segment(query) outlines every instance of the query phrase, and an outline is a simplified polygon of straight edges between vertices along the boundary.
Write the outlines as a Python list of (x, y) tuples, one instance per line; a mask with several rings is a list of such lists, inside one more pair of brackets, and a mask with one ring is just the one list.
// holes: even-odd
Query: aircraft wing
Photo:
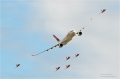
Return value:
[(75, 33), (77, 34), (82, 31), (85, 27), (89, 25), (89, 24), (92, 20), (92, 17), (89, 22), (81, 29), (79, 30), (81, 31)]
[(48, 49), (37, 54), (31, 56), (35, 56), (45, 52), (49, 50), (54, 48), (55, 47), (59, 46), (59, 44), (56, 45)]

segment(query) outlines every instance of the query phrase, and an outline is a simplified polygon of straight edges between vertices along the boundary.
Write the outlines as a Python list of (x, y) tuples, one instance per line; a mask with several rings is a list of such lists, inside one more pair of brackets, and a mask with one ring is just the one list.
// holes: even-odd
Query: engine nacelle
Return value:
[(78, 32), (78, 36), (81, 36), (82, 34), (82, 32)]
[(63, 44), (59, 44), (59, 48), (63, 47)]

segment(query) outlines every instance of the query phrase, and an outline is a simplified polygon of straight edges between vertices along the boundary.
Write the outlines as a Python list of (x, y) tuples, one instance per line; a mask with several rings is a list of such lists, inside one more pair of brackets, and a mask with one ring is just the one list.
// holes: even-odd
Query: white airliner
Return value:
[[(59, 43), (54, 46), (46, 50), (35, 55), (31, 55), (34, 56), (35, 56), (49, 50), (54, 48), (55, 47), (59, 46), (59, 48), (61, 48), (65, 45), (70, 41), (71, 41), (73, 37), (77, 34), (79, 35), (77, 36), (81, 36), (82, 34), (81, 30), (78, 32), (77, 32), (74, 30), (70, 30), (63, 40), (61, 40), (57, 37), (54, 35), (53, 36), (58, 42)], [(84, 28), (83, 27), (83, 29), (84, 29)]]
[[(74, 30), (73, 29), (69, 31), (63, 40), (61, 40), (57, 37), (54, 35), (53, 36), (58, 42), (59, 43), (54, 46), (46, 50), (35, 55), (31, 55), (34, 56), (35, 56), (47, 51), (54, 48), (55, 47), (59, 46), (59, 48), (61, 48), (65, 45), (70, 41), (71, 41), (73, 37), (74, 37), (77, 33), (79, 37), (80, 35), (81, 37), (82, 33), (81, 31), (85, 28), (84, 27), (78, 32), (77, 32)], [(92, 20), (92, 19), (91, 18), (91, 20)]]

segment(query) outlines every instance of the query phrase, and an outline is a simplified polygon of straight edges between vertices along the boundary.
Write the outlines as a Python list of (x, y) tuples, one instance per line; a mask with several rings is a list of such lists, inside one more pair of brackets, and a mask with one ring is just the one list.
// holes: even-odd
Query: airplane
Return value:
[(75, 54), (75, 57), (78, 57), (79, 55), (80, 54)]
[(66, 65), (66, 69), (70, 67), (70, 65)]
[(69, 60), (70, 58), (70, 56), (66, 57), (66, 60)]
[(106, 10), (107, 9), (103, 9), (102, 11), (101, 9), (101, 13), (105, 12)]
[(16, 64), (16, 68), (20, 66), (20, 64)]
[[(82, 35), (82, 30), (83, 30), (85, 26), (81, 29), (81, 30), (77, 32), (74, 30), (73, 29), (69, 31), (63, 39), (64, 40), (60, 40), (57, 36), (53, 35), (53, 37), (57, 40), (58, 44), (54, 45), (53, 47), (49, 48), (46, 50), (37, 54), (31, 56), (35, 56), (47, 51), (51, 50), (49, 49), (54, 49), (52, 48), (59, 46), (57, 47), (61, 48), (65, 45), (72, 40), (73, 37), (77, 35), (80, 36)], [(88, 22), (87, 26), (89, 24)], [(92, 20), (92, 19), (91, 18), (91, 20)]]
[(56, 67), (56, 71), (60, 69), (60, 67)]

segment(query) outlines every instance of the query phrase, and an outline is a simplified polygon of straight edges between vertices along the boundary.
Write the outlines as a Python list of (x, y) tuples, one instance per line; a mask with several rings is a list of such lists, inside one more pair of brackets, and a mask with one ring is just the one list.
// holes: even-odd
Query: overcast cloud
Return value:
[[(115, 77), (113, 78), (115, 79), (119, 79), (119, 74), (118, 76), (119, 68), (119, 14), (119, 1), (107, 0), (102, 0), (97, 1), (93, 0), (90, 1), (86, 0), (74, 0), (76, 1), (70, 0), (50, 0), (52, 1), (44, 0), (46, 1), (41, 0), (41, 1), (36, 0), (34, 1), (21, 1), (21, 4), (29, 6), (28, 8), (29, 10), (28, 14), (27, 11), (24, 18), (25, 21), (20, 29), (16, 29), (17, 32), (13, 32), (13, 37), (12, 36), (12, 35), (7, 33), (5, 28), (3, 26), (2, 30), (3, 38), (8, 38), (12, 39), (18, 36), (18, 41), (11, 41), (13, 42), (8, 41), (8, 43), (4, 42), (2, 44), (2, 48), (7, 50), (7, 51), (16, 49), (17, 53), (15, 52), (12, 54), (14, 55), (13, 59), (9, 61), (14, 60), (13, 62), (16, 62), (18, 61), (22, 63), (20, 72), (15, 70), (11, 72), (2, 70), (2, 77), (5, 78), (23, 78), (27, 79), (34, 78), (32, 79), (39, 78), (44, 78), (48, 79), (51, 78), (60, 79), (58, 78), (65, 79), (75, 79), (79, 78), (84, 79), (101, 79), (102, 74), (112, 74), (110, 75)], [(83, 34), (82, 36), (75, 36), (72, 41), (70, 41), (67, 45), (62, 48), (55, 48), (38, 56), (34, 57), (31, 57), (31, 54), (35, 54), (40, 52), (52, 46), (58, 42), (51, 36), (54, 34), (60, 38), (62, 41), (62, 39), (67, 33), (69, 31), (74, 28), (77, 32), (91, 20), (92, 17), (92, 21), (87, 25), (83, 31), (82, 30)], [(77, 58), (74, 58), (74, 53), (78, 53), (82, 54)], [(60, 70), (56, 72), (54, 72), (56, 66), (61, 66)], [(71, 59), (68, 61), (64, 61), (66, 56), (71, 56)], [(65, 66), (68, 64), (71, 64), (71, 67), (69, 69), (65, 70)], [(101, 14), (100, 13), (101, 9), (103, 9), (105, 8), (107, 9), (105, 13)], [(102, 77), (102, 79), (106, 79), (106, 77)], [(15, 30), (15, 28), (14, 28), (9, 31)], [(12, 52), (9, 52), (9, 55), (11, 55)], [(107, 78), (112, 79), (113, 77), (109, 77)], [(20, 41), (21, 37), (23, 41)], [(20, 73), (24, 71), (24, 74)], [(15, 61), (14, 56), (17, 60)], [(22, 35), (18, 35), (21, 34), (22, 32)], [(23, 60), (20, 59), (23, 58)]]

